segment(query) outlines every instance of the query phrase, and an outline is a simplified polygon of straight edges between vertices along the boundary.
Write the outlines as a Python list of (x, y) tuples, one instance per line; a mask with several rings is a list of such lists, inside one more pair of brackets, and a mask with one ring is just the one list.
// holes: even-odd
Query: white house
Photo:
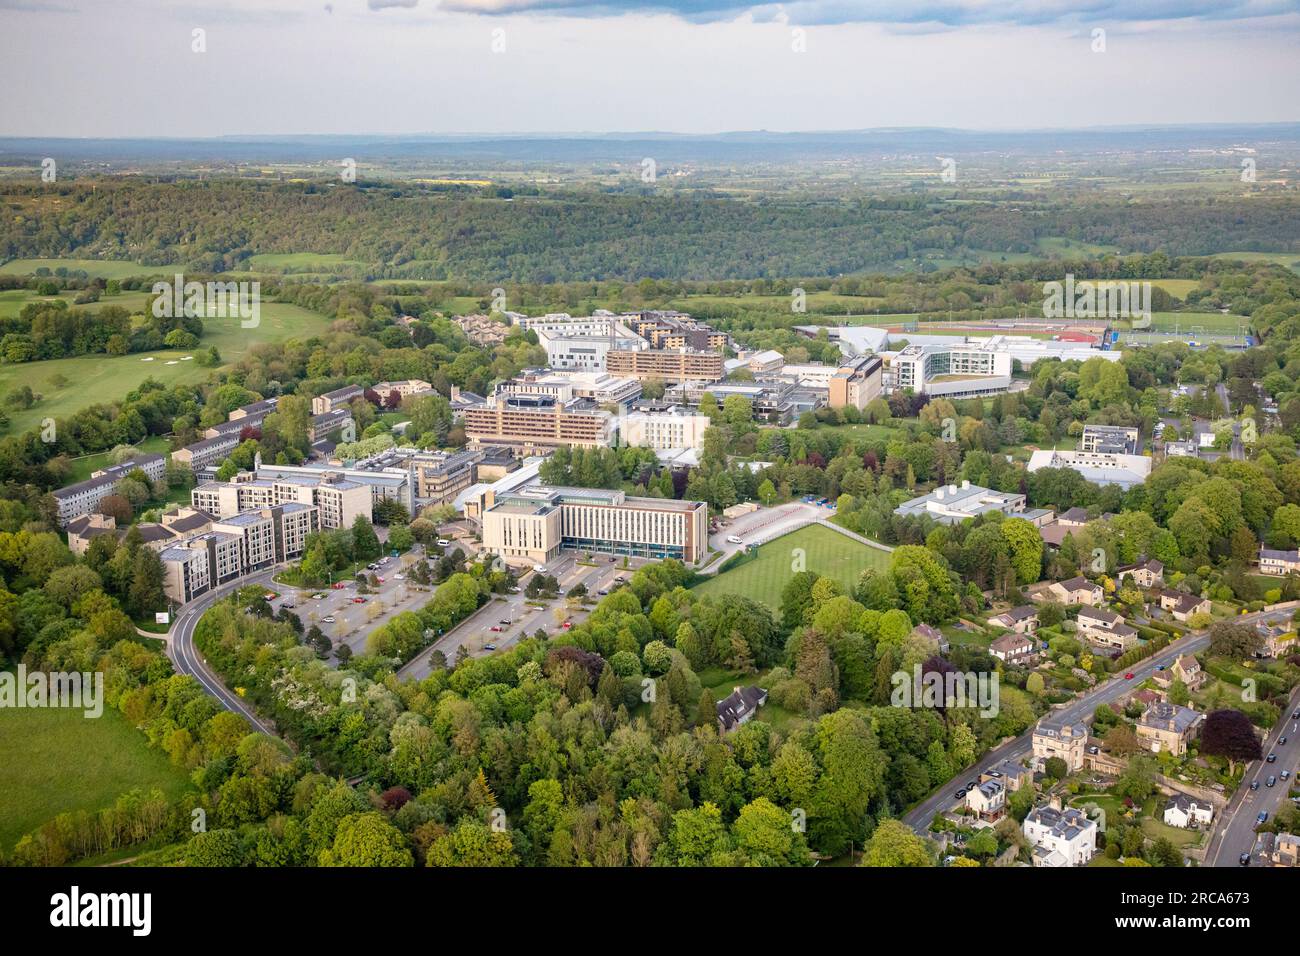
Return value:
[(1213, 818), (1213, 807), (1207, 802), (1179, 793), (1172, 796), (1165, 805), (1163, 812), (1163, 821), (1168, 825), (1187, 829), (1199, 825), (1209, 825)]
[(1036, 808), (1025, 818), (1022, 829), (1033, 848), (1033, 865), (1040, 867), (1070, 867), (1087, 865), (1096, 851), (1097, 824), (1082, 811), (1074, 808), (1061, 809), (1058, 801), (1054, 800), (1052, 804)]

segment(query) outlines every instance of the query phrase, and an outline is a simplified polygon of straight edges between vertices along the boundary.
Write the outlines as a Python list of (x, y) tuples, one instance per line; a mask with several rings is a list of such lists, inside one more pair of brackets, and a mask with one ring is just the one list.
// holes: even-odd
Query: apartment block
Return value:
[(73, 518), (93, 512), (105, 498), (112, 494), (119, 481), (136, 470), (140, 470), (152, 481), (161, 481), (165, 474), (166, 462), (162, 455), (149, 454), (134, 456), (119, 464), (95, 471), (88, 479), (57, 489), (51, 493), (58, 506), (58, 521), (61, 527), (67, 525)]
[(555, 371), (548, 369), (525, 369), (520, 375), (497, 386), (495, 394), (545, 395), (563, 403), (575, 398), (587, 398), (598, 404), (623, 404), (633, 401), (642, 394), (641, 383), (632, 378), (620, 377), (599, 371)]
[(722, 379), (725, 374), (723, 355), (718, 352), (697, 351), (685, 348), (674, 349), (611, 350), (606, 357), (606, 370), (613, 375), (627, 376), (641, 380), (652, 379), (666, 382), (715, 381)]
[(341, 409), (348, 409), (353, 400), (363, 397), (364, 391), (360, 385), (348, 385), (317, 396), (312, 401), (312, 415), (321, 415)]
[(829, 379), (828, 405), (832, 408), (854, 407), (861, 410), (882, 393), (882, 360), (874, 355), (862, 355), (840, 366)]
[(222, 461), (240, 444), (240, 435), (238, 430), (205, 439), (172, 452), (170, 457), (173, 461), (194, 471)]
[(914, 393), (950, 398), (966, 398), (1008, 391), (1011, 383), (1012, 356), (1007, 352), (985, 345), (909, 345), (900, 352), (888, 356), (887, 388), (890, 392), (909, 390)]
[(420, 380), (401, 380), (399, 381), (385, 381), (377, 383), (373, 386), (373, 390), (379, 397), (380, 401), (387, 405), (393, 393), (397, 393), (401, 400), (433, 392), (433, 386), (428, 382)]
[(255, 472), (241, 472), (227, 482), (203, 482), (191, 490), (191, 500), (194, 507), (223, 520), (256, 509), (262, 509), (291, 504), (311, 507), (317, 510), (319, 527), (326, 529), (349, 528), (357, 516), (372, 517), (373, 499), (370, 488), (333, 472), (309, 472), (305, 474), (275, 475), (265, 470)]
[(712, 423), (709, 417), (676, 405), (664, 412), (631, 412), (620, 421), (623, 431), (621, 438), (622, 443), (629, 446), (645, 446), (657, 451), (680, 449), (702, 449), (704, 432)]
[(1138, 427), (1097, 425), (1088, 424), (1083, 426), (1079, 447), (1079, 451), (1096, 453), (1138, 455), (1141, 449), (1140, 433)]

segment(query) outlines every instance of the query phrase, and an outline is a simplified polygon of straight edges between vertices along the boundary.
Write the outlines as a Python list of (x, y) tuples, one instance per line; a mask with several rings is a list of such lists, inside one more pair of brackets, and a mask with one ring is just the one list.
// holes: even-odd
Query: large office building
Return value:
[(861, 355), (842, 364), (828, 380), (828, 403), (831, 408), (853, 407), (861, 410), (882, 394), (882, 360), (876, 355)]
[(986, 345), (967, 344), (963, 345), (909, 345), (900, 352), (885, 356), (885, 384), (888, 391), (910, 391), (914, 393), (953, 399), (974, 397), (1008, 391), (1011, 383), (1012, 357), (1008, 352)]
[[(547, 353), (547, 363), (552, 369), (564, 371), (605, 371), (609, 353), (616, 350), (630, 351), (648, 348), (647, 342), (615, 320), (601, 320), (593, 327), (586, 323), (558, 324), (536, 329), (539, 344)], [(603, 326), (605, 331), (594, 331)]]
[(136, 470), (141, 470), (152, 482), (161, 481), (165, 474), (166, 461), (161, 454), (136, 455), (119, 464), (95, 471), (88, 479), (57, 489), (51, 493), (57, 504), (58, 521), (61, 527), (66, 526), (73, 518), (93, 512), (105, 498), (114, 493), (118, 482)]
[(613, 375), (626, 376), (642, 380), (651, 379), (666, 382), (680, 383), (690, 381), (718, 381), (726, 375), (722, 353), (679, 348), (678, 349), (611, 350), (606, 357), (606, 370)]
[(548, 395), (516, 394), (498, 394), (481, 405), (466, 408), (463, 413), (465, 432), (472, 448), (488, 445), (507, 445), (521, 455), (563, 446), (586, 447), (610, 446), (616, 431), (615, 418), (594, 405), (590, 400), (576, 398), (561, 402)]
[(620, 420), (622, 443), (629, 446), (645, 446), (657, 451), (702, 448), (704, 431), (713, 424), (709, 417), (680, 406), (674, 406), (662, 411), (637, 411), (629, 413)]
[(727, 398), (734, 395), (743, 397), (750, 401), (755, 418), (775, 424), (785, 424), (792, 420), (798, 412), (804, 410), (800, 405), (797, 387), (786, 381), (738, 382), (693, 381), (671, 386), (665, 390), (664, 401), (670, 404), (699, 406), (705, 394), (711, 394), (720, 406), (724, 404)]
[(897, 507), (895, 513), (902, 516), (914, 516), (927, 515), (940, 523), (953, 524), (990, 512), (1000, 512), (1007, 515), (1019, 515), (1025, 511), (1026, 495), (998, 492), (963, 481), (960, 486), (952, 485), (941, 486), (930, 493), (910, 500)]
[(673, 311), (648, 310), (635, 313), (626, 313), (621, 316), (622, 321), (655, 350), (682, 349), (723, 352), (729, 345), (728, 335), (696, 320), (684, 313)]
[(708, 553), (708, 516), (706, 503), (668, 499), (629, 497), (619, 490), (564, 488), (532, 485), (490, 499), (482, 516), (484, 550), (508, 561), (543, 563), (557, 556), (562, 548), (590, 552), (659, 559), (673, 558), (694, 566)]
[(635, 379), (615, 376), (599, 371), (556, 371), (548, 369), (526, 369), (514, 378), (498, 385), (495, 394), (546, 395), (564, 403), (574, 398), (587, 398), (599, 404), (625, 404), (638, 398), (642, 392), (642, 385)]

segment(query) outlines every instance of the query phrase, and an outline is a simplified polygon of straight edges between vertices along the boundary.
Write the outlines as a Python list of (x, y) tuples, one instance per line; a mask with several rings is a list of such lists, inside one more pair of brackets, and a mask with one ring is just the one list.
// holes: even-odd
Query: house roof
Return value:
[(1082, 608), (1078, 613), (1078, 618), (1087, 618), (1101, 622), (1109, 626), (1112, 626), (1123, 621), (1122, 616), (1114, 612), (1104, 608)]
[(1090, 521), (1087, 510), (1076, 505), (1065, 512), (1059, 515), (1058, 520), (1069, 522), (1081, 522), (1085, 523)]
[(1138, 721), (1138, 726), (1184, 733), (1198, 721), (1202, 715), (1198, 711), (1163, 701), (1152, 704)]
[(717, 703), (717, 714), (725, 729), (730, 729), (755, 710), (767, 698), (767, 691), (754, 685), (735, 689), (732, 694)]
[(1014, 622), (1024, 621), (1037, 616), (1038, 609), (1031, 605), (1023, 605), (1008, 610), (996, 616), (995, 618), (1004, 618)]
[(990, 643), (990, 649), (1005, 653), (1019, 650), (1026, 646), (1033, 648), (1033, 642), (1023, 635), (1008, 632)]
[(1070, 592), (1081, 590), (1094, 590), (1100, 587), (1082, 576), (1076, 576), (1076, 577), (1063, 581), (1057, 583), (1066, 590)]

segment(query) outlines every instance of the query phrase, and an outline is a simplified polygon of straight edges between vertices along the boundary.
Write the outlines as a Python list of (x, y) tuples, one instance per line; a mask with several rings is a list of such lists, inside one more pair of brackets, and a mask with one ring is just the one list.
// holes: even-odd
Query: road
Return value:
[[(1297, 733), (1300, 723), (1291, 716), (1300, 706), (1300, 688), (1297, 687), (1278, 722), (1265, 738), (1262, 746), (1265, 757), (1271, 752), (1277, 755), (1276, 763), (1269, 764), (1266, 760), (1254, 761), (1247, 767), (1241, 786), (1221, 813), (1206, 855), (1206, 864), (1210, 866), (1238, 866), (1240, 855), (1252, 852), (1256, 841), (1255, 829), (1259, 812), (1268, 812), (1270, 820), (1288, 799), (1287, 795), (1297, 770), (1297, 747), (1300, 743)], [(1278, 776), (1285, 769), (1291, 773), (1293, 779), (1285, 781), (1278, 778), (1274, 787), (1267, 787), (1268, 776)], [(1252, 791), (1249, 784), (1258, 781), (1259, 789)], [(1279, 745), (1282, 736), (1288, 737), (1288, 744)]]
[(244, 717), (262, 732), (275, 736), (273, 727), (258, 716), (252, 707), (236, 694), (227, 688), (219, 676), (209, 668), (193, 642), (195, 628), (200, 618), (210, 607), (239, 588), (254, 584), (272, 587), (271, 578), (281, 569), (277, 567), (242, 578), (212, 590), (183, 606), (176, 615), (167, 644), (167, 652), (178, 672), (194, 677), (207, 691), (228, 709)]
[[(567, 606), (564, 598), (554, 601), (543, 601), (544, 607), (531, 606), (523, 590), (533, 571), (519, 577), (520, 593), (497, 596), (437, 640), (398, 671), (400, 679), (421, 680), (432, 672), (431, 658), (435, 651), (441, 651), (449, 663), (454, 662), (461, 646), (466, 646), (472, 657), (490, 653), (485, 645), (492, 644), (498, 651), (512, 646), (524, 636), (535, 633), (539, 629), (553, 630), (557, 625), (554, 614), (555, 608)], [(594, 555), (594, 566), (578, 564), (576, 553), (569, 552), (547, 563), (547, 572), (559, 579), (562, 595), (581, 583), (595, 599), (601, 590), (609, 590), (618, 576), (626, 577), (647, 561), (633, 559), (627, 569), (623, 568), (621, 557), (611, 562), (609, 555)], [(585, 618), (591, 608), (581, 607), (569, 616), (576, 624)], [(499, 632), (491, 631), (492, 626), (502, 628)]]
[[(1091, 723), (1091, 718), (1097, 707), (1121, 699), (1162, 665), (1168, 668), (1179, 655), (1202, 651), (1209, 645), (1209, 637), (1206, 632), (1184, 636), (1156, 654), (1131, 667), (1132, 680), (1125, 680), (1121, 674), (1106, 680), (1067, 705), (1049, 712), (1053, 718)], [(1005, 759), (1028, 757), (1032, 752), (1032, 729), (994, 749), (940, 787), (903, 817), (905, 823), (923, 834), (937, 813), (951, 809), (960, 801), (954, 796), (956, 790)], [(1278, 611), (1241, 615), (1234, 623), (1253, 623)]]

